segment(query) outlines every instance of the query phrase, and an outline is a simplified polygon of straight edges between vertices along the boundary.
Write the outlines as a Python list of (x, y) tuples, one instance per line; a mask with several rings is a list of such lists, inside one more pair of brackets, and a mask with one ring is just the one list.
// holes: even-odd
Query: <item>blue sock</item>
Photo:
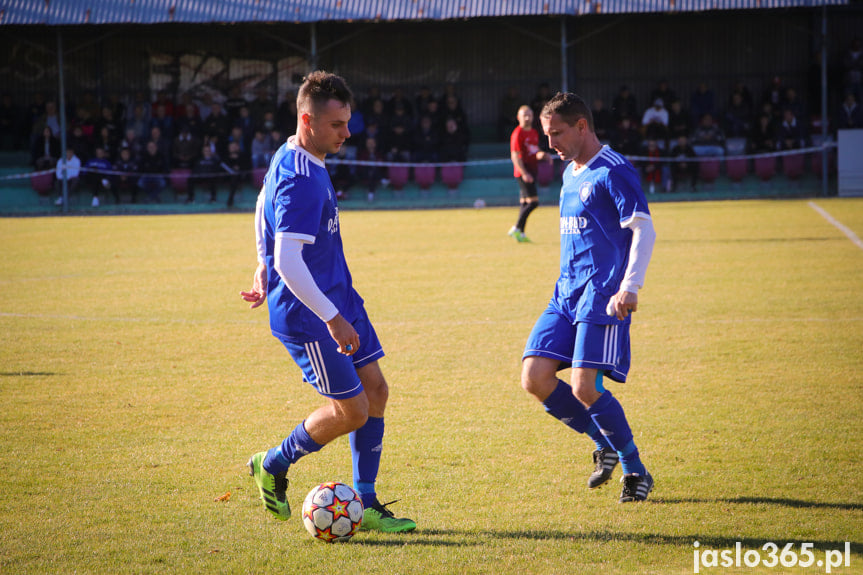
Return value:
[(284, 471), (287, 471), (290, 466), (302, 457), (309, 454), (320, 450), (324, 446), (315, 442), (306, 431), (304, 425), (304, 421), (294, 429), (289, 437), (285, 438), (281, 445), (270, 449), (264, 459), (263, 466), (265, 470), (272, 474), (277, 474)]
[(593, 439), (598, 449), (610, 448), (610, 444), (590, 417), (586, 408), (574, 395), (571, 386), (562, 380), (558, 380), (558, 385), (552, 393), (543, 403), (548, 413), (579, 433), (585, 433)]
[(646, 471), (639, 457), (638, 450), (634, 444), (633, 437), (622, 407), (607, 389), (600, 397), (588, 410), (589, 415), (605, 436), (611, 446), (619, 455), (622, 469), (624, 474), (636, 473), (643, 475)]
[(382, 443), (384, 432), (384, 418), (368, 417), (367, 421), (364, 426), (349, 434), (353, 465), (353, 477), (354, 489), (360, 494), (364, 508), (369, 506), (376, 501), (375, 484), (379, 469), (382, 452)]

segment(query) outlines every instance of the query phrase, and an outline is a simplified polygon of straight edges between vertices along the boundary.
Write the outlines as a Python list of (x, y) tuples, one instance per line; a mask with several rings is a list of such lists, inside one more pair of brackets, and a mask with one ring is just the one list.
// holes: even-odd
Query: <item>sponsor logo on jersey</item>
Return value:
[(335, 207), (334, 212), (334, 216), (328, 220), (328, 232), (332, 235), (336, 234), (339, 229), (339, 215), (338, 211), (339, 211), (338, 207)]
[(579, 194), (582, 201), (586, 201), (590, 195), (592, 190), (592, 183), (588, 181), (583, 183), (582, 183), (579, 190)]
[(562, 235), (567, 234), (580, 234), (583, 229), (587, 228), (588, 223), (588, 219), (584, 217), (568, 216), (560, 217), (560, 232)]

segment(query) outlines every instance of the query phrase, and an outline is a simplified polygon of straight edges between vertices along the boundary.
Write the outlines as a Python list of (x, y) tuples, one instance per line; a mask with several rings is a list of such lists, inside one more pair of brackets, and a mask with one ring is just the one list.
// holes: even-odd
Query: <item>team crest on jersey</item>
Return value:
[(583, 183), (580, 187), (579, 192), (580, 197), (582, 201), (586, 201), (590, 195), (592, 190), (592, 183), (588, 181)]

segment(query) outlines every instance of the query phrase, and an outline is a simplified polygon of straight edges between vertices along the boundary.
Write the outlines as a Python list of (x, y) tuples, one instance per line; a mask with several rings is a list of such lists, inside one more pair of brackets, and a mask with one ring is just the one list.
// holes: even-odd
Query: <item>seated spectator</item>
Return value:
[(352, 100), (351, 107), (351, 116), (348, 123), (348, 129), (351, 135), (345, 143), (344, 148), (346, 158), (352, 160), (356, 158), (357, 152), (361, 144), (364, 144), (366, 127), (364, 114), (355, 101)]
[(383, 100), (377, 99), (370, 103), (371, 108), (369, 113), (365, 113), (365, 120), (366, 124), (373, 123), (377, 125), (382, 131), (386, 131), (389, 126), (388, 117), (385, 112), (385, 108)]
[[(612, 113), (616, 122), (620, 124), (625, 117), (630, 119), (638, 117), (638, 108), (636, 99), (627, 86), (621, 86), (617, 95), (614, 99), (612, 105)], [(539, 117), (538, 112), (535, 117)]]
[[(337, 200), (347, 199), (350, 188), (355, 184), (356, 180), (355, 171), (355, 167), (349, 164), (343, 163), (327, 162), (327, 168), (336, 193)], [(348, 159), (345, 146), (342, 146), (336, 155), (336, 159), (344, 161)]]
[(279, 148), (286, 143), (287, 139), (282, 133), (279, 129), (274, 129), (269, 132), (270, 147), (270, 151), (267, 160), (267, 164), (268, 166), (272, 157)]
[(191, 169), (197, 159), (201, 149), (202, 143), (200, 139), (192, 135), (188, 125), (183, 125), (180, 132), (174, 140), (172, 148), (173, 167), (184, 169)]
[(641, 138), (639, 130), (633, 124), (629, 117), (623, 117), (620, 121), (619, 125), (615, 133), (615, 137), (611, 145), (614, 150), (624, 155), (636, 156), (640, 153)]
[(420, 88), (415, 98), (415, 114), (420, 118), (429, 113), (428, 106), (431, 101), (436, 101), (436, 99), (428, 86), (423, 85)]
[(111, 179), (111, 188), (117, 205), (121, 203), (120, 192), (130, 192), (132, 204), (137, 202), (137, 178), (138, 166), (132, 155), (130, 147), (120, 148), (119, 155), (119, 159), (113, 164), (113, 171), (118, 173), (114, 174)]
[(863, 44), (859, 37), (855, 37), (852, 41), (848, 49), (843, 52), (841, 62), (841, 70), (844, 90), (850, 92), (859, 100), (862, 94), (863, 88)]
[(181, 132), (185, 127), (194, 138), (202, 139), (204, 135), (204, 125), (198, 113), (198, 108), (193, 104), (189, 104), (184, 107), (184, 115), (177, 122), (178, 128)]
[[(643, 176), (648, 185), (648, 191), (650, 195), (656, 193), (657, 188), (662, 189), (663, 177), (662, 179), (663, 163), (652, 161), (648, 161), (643, 164)], [(658, 159), (662, 157), (662, 153), (655, 139), (648, 139), (647, 146), (646, 155), (650, 158)]]
[(55, 102), (51, 101), (46, 101), (42, 113), (33, 120), (31, 143), (41, 134), (43, 134), (44, 127), (49, 127), (54, 135), (59, 136), (60, 132), (60, 119), (57, 111)]
[[(381, 184), (385, 174), (384, 167), (380, 166), (365, 166), (361, 165), (356, 167), (357, 177), (360, 182), (367, 190), (367, 200), (370, 202), (374, 200), (376, 190)], [(358, 151), (358, 160), (365, 162), (380, 162), (384, 160), (383, 156), (378, 150), (377, 141), (373, 138), (367, 137), (364, 147)]]
[(143, 105), (139, 103), (134, 106), (132, 116), (127, 122), (126, 127), (127, 132), (130, 130), (134, 131), (136, 137), (141, 140), (145, 140), (149, 135), (150, 128), (149, 123), (149, 117), (146, 116)]
[(844, 100), (838, 111), (836, 121), (836, 128), (840, 130), (845, 129), (856, 129), (863, 128), (863, 112), (857, 102), (857, 100), (853, 92), (849, 91), (845, 95)]
[(223, 167), (226, 166), (229, 171), (230, 175), (228, 179), (229, 189), (229, 194), (226, 205), (230, 208), (233, 207), (235, 196), (242, 182), (246, 180), (250, 167), (250, 162), (248, 154), (244, 151), (240, 149), (240, 144), (236, 141), (229, 142), (227, 153), (223, 160)]
[(216, 203), (217, 192), (216, 187), (222, 172), (221, 162), (219, 157), (213, 150), (211, 146), (204, 145), (201, 150), (201, 155), (194, 164), (192, 175), (188, 181), (188, 196), (186, 202), (188, 204), (194, 203), (195, 188), (201, 186), (209, 189), (210, 193), (209, 203)]
[(161, 130), (158, 126), (153, 126), (150, 131), (150, 142), (154, 142), (156, 145), (159, 153), (162, 157), (165, 166), (170, 166), (172, 156), (171, 151), (171, 142), (163, 136)]
[(61, 155), (61, 142), (54, 136), (50, 127), (45, 126), (40, 134), (34, 142), (31, 151), (31, 165), (38, 171), (54, 169)]
[[(180, 103), (175, 106), (173, 115), (178, 124), (180, 120), (190, 116), (198, 118), (198, 109), (193, 100), (192, 94), (188, 92), (184, 92), (181, 96)], [(191, 115), (189, 110), (191, 107)]]
[(613, 139), (614, 125), (613, 115), (605, 108), (604, 101), (600, 98), (593, 99), (591, 111), (594, 121), (594, 130), (601, 143), (608, 144)]
[(140, 176), (137, 182), (138, 187), (146, 193), (149, 201), (158, 203), (161, 202), (160, 194), (166, 186), (166, 179), (164, 177), (168, 170), (163, 156), (159, 151), (157, 144), (153, 141), (149, 141), (138, 163)]
[(248, 103), (241, 91), (241, 87), (238, 85), (233, 85), (230, 90), (228, 99), (224, 103), (223, 109), (230, 123), (233, 124), (239, 117), (239, 109), (248, 105)]
[[(157, 94), (156, 99), (151, 105), (151, 119), (156, 116), (157, 110), (160, 107), (164, 108), (165, 114), (169, 117), (174, 117), (174, 102), (168, 97), (168, 93), (164, 90), (159, 90)], [(168, 134), (163, 126), (159, 126), (163, 129), (163, 134)]]
[(426, 115), (420, 118), (419, 125), (414, 135), (413, 150), (413, 161), (421, 163), (434, 163), (438, 161), (438, 152), (440, 145), (440, 135), (438, 131), (434, 129), (431, 118)]
[(777, 147), (775, 127), (771, 115), (765, 113), (759, 116), (748, 138), (748, 144), (749, 152), (754, 154), (771, 152), (775, 151)]
[(692, 142), (693, 147), (699, 156), (715, 156), (724, 154), (724, 149), (725, 139), (722, 130), (714, 123), (713, 116), (708, 113), (703, 116), (698, 126), (694, 132)]
[(173, 117), (166, 114), (166, 108), (164, 104), (157, 104), (155, 108), (155, 112), (150, 121), (151, 134), (153, 127), (159, 127), (161, 134), (167, 141), (171, 141), (175, 134), (175, 126)]
[(442, 162), (463, 162), (467, 160), (468, 140), (455, 118), (450, 117), (446, 119), (445, 130), (441, 137), (439, 153), (439, 160)]
[(112, 137), (108, 127), (103, 125), (96, 137), (94, 144), (94, 148), (102, 148), (105, 153), (105, 157), (111, 162), (116, 159), (117, 149), (117, 141)]
[(231, 129), (232, 123), (228, 116), (223, 111), (221, 105), (217, 103), (213, 103), (210, 107), (210, 113), (204, 121), (203, 126), (205, 136), (209, 138), (215, 136), (220, 141), (225, 141)]
[(405, 96), (401, 87), (395, 87), (393, 93), (387, 104), (386, 113), (390, 116), (395, 115), (397, 107), (401, 107), (404, 113), (410, 120), (413, 124), (413, 116), (414, 112), (412, 104), (409, 99)]
[[(672, 164), (671, 168), (672, 172), (672, 191), (678, 191), (680, 184), (688, 180), (691, 191), (695, 191), (698, 173), (698, 166), (696, 162), (690, 161), (680, 161)], [(685, 135), (679, 135), (675, 144), (671, 149), (669, 155), (672, 158), (683, 160), (697, 157), (695, 152)]]
[(785, 150), (798, 149), (805, 146), (806, 135), (802, 126), (798, 121), (792, 109), (786, 108), (783, 112), (783, 120), (779, 127), (778, 141), (780, 149)]
[(100, 147), (96, 147), (94, 151), (94, 156), (85, 163), (85, 180), (93, 194), (91, 204), (92, 208), (100, 205), (99, 193), (106, 192), (111, 189), (110, 176), (107, 172), (112, 171), (112, 165), (106, 155), (104, 148)]
[(682, 103), (679, 99), (675, 99), (671, 103), (669, 111), (668, 136), (669, 142), (676, 142), (680, 136), (684, 136), (688, 139), (693, 130), (693, 125), (690, 114), (682, 108)]
[(252, 168), (258, 168), (267, 167), (273, 150), (271, 142), (268, 135), (261, 129), (256, 129), (250, 148)]
[(406, 113), (405, 109), (400, 105), (396, 105), (393, 116), (390, 120), (389, 132), (385, 138), (386, 144), (386, 157), (388, 161), (397, 162), (406, 162), (410, 161), (412, 148), (412, 132), (411, 128), (412, 120)]
[(131, 156), (134, 161), (138, 162), (143, 154), (145, 149), (145, 142), (137, 137), (136, 132), (131, 128), (126, 130), (125, 135), (119, 144), (119, 149), (126, 148), (130, 149)]
[(107, 129), (108, 138), (101, 138), (101, 144), (104, 145), (109, 138), (113, 143), (110, 147), (114, 148), (121, 135), (120, 127), (115, 120), (113, 108), (109, 106), (104, 106), (101, 110), (101, 117), (96, 123), (96, 139), (99, 139), (103, 131)]
[[(446, 97), (442, 113), (445, 118), (450, 118), (455, 120), (458, 126), (458, 130), (464, 138), (466, 146), (470, 144), (471, 134), (467, 116), (463, 109), (457, 96), (451, 94)], [(443, 128), (446, 129), (446, 124)]]
[(69, 196), (77, 192), (81, 167), (80, 159), (75, 154), (73, 148), (67, 148), (66, 153), (66, 158), (58, 161), (55, 170), (55, 190), (58, 195), (55, 205), (62, 206), (64, 202), (62, 190), (64, 174), (67, 181), (67, 191)]
[(698, 85), (696, 89), (690, 96), (690, 104), (689, 109), (691, 117), (693, 121), (701, 121), (705, 115), (710, 114), (712, 119), (716, 114), (715, 103), (713, 91), (708, 88), (707, 83), (702, 81)]
[(789, 87), (785, 91), (784, 102), (782, 106), (782, 110), (790, 109), (796, 118), (803, 118), (807, 117), (806, 109), (803, 103), (799, 98), (797, 92), (794, 88)]
[(662, 99), (665, 104), (670, 106), (670, 103), (677, 99), (676, 93), (669, 87), (669, 82), (665, 79), (661, 79), (658, 83), (656, 88), (650, 93), (650, 101), (655, 102), (656, 99)]
[(731, 102), (725, 114), (725, 132), (727, 136), (733, 138), (745, 137), (751, 132), (751, 108), (744, 101), (742, 93), (736, 92), (731, 94)]
[(85, 136), (82, 127), (79, 125), (75, 125), (71, 130), (67, 138), (67, 148), (75, 151), (77, 157), (84, 162), (91, 156), (91, 144), (90, 139)]
[(647, 109), (642, 118), (642, 132), (645, 138), (654, 141), (654, 145), (658, 146), (657, 141), (661, 141), (663, 148), (668, 135), (668, 129), (669, 115), (661, 98), (657, 98), (653, 103), (653, 106)]
[(244, 135), (242, 129), (238, 126), (234, 126), (219, 154), (220, 158), (227, 156), (228, 148), (232, 142), (236, 142), (240, 149), (241, 153), (245, 154), (247, 152), (247, 148)]
[(785, 89), (782, 84), (782, 80), (780, 76), (774, 76), (769, 85), (763, 92), (761, 102), (762, 106), (768, 103), (771, 107), (772, 115), (771, 119), (776, 123), (781, 122), (781, 110), (784, 103)]

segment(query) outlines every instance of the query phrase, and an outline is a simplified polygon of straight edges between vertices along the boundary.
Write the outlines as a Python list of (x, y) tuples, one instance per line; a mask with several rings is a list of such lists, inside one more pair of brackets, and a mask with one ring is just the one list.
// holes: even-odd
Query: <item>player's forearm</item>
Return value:
[(302, 257), (303, 243), (299, 240), (285, 237), (281, 234), (277, 234), (275, 240), (275, 252), (274, 265), (277, 272), (290, 290), (295, 296), (324, 322), (331, 320), (339, 313), (337, 308), (326, 296), (317, 285)]
[(632, 242), (629, 253), (629, 259), (620, 288), (623, 291), (637, 294), (639, 289), (643, 287), (648, 265), (651, 258), (656, 235), (651, 219), (636, 217), (630, 220), (626, 226), (632, 230), (633, 234)]

